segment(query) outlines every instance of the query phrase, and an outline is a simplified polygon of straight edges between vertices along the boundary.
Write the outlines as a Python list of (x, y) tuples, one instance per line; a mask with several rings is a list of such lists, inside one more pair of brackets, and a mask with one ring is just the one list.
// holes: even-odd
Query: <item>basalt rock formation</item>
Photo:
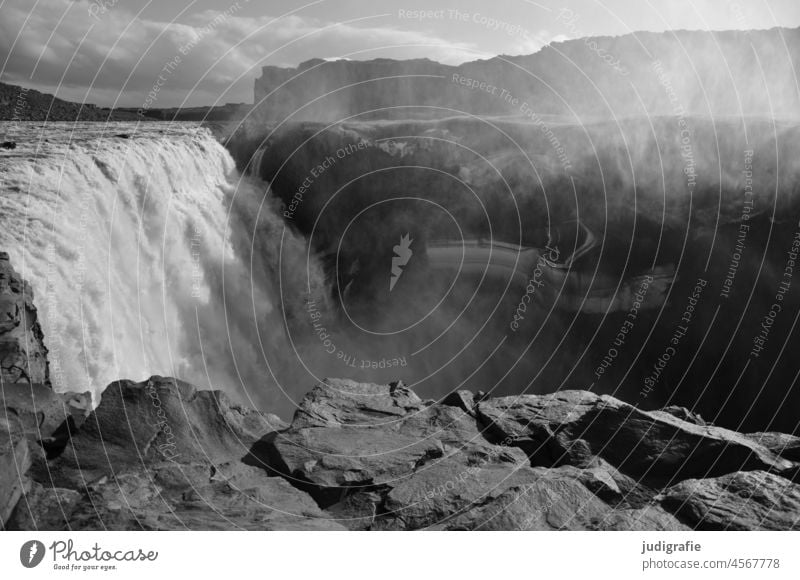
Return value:
[(56, 452), (42, 448), (26, 436), (14, 419), (2, 423), (0, 506), (7, 529), (125, 529), (478, 530), (585, 530), (800, 529), (799, 438), (775, 433), (742, 434), (681, 419), (671, 410), (646, 413), (615, 399), (581, 391), (563, 391), (552, 395), (482, 398), (460, 390), (441, 401), (423, 400), (401, 383), (378, 385), (331, 379), (316, 386), (304, 399), (289, 426), (271, 415), (231, 404), (221, 392), (202, 391), (175, 379), (154, 377), (138, 384), (125, 380), (108, 386), (101, 403), (80, 426), (72, 425), (68, 442)]

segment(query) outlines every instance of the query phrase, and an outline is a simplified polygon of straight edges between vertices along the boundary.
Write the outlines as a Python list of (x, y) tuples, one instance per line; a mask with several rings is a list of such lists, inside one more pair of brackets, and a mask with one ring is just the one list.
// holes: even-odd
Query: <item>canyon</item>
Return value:
[[(686, 409), (673, 406), (648, 413), (607, 395), (570, 390), (550, 394), (491, 397), (458, 389), (440, 400), (423, 400), (399, 381), (383, 385), (328, 378), (307, 392), (289, 424), (274, 415), (232, 403), (223, 392), (198, 389), (180, 380), (155, 376), (143, 382), (117, 381), (107, 387), (95, 408), (85, 394), (55, 393), (45, 384), (5, 379), (2, 383), (4, 413), (0, 418), (0, 517), (5, 530), (145, 530), (168, 529), (350, 530), (635, 530), (800, 530), (800, 438), (775, 432), (739, 433), (710, 424)], [(2, 259), (2, 299), (24, 305), (28, 331), (9, 335), (22, 321), (6, 321), (2, 352), (43, 352), (30, 348), (37, 312), (17, 273)]]

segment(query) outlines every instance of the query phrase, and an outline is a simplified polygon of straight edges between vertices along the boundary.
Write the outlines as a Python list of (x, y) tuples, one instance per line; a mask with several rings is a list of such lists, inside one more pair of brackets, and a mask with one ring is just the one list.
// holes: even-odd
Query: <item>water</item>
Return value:
[[(283, 242), (284, 254), (305, 255), (305, 242), (285, 231), (265, 197), (265, 186), (245, 180), (236, 172), (233, 159), (208, 131), (196, 124), (2, 123), (0, 129), (18, 148), (0, 153), (1, 220), (0, 248), (9, 252), (15, 269), (32, 284), (49, 353), (51, 380), (55, 390), (100, 393), (108, 383), (123, 378), (141, 380), (154, 374), (179, 377), (203, 387), (219, 387), (255, 405), (282, 393), (276, 387), (281, 364), (274, 358), (275, 345), (285, 339), (283, 312), (277, 306), (271, 286), (277, 254), (257, 256), (249, 255), (246, 240), (236, 232), (246, 231)], [(297, 277), (283, 281), (300, 294), (306, 282)]]

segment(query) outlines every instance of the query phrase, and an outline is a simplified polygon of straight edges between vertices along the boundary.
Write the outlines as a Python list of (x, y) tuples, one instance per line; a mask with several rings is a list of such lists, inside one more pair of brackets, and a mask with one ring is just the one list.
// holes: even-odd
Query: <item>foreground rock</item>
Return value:
[(696, 529), (709, 530), (750, 530), (755, 529), (778, 530), (800, 530), (800, 486), (795, 485), (782, 478), (760, 471), (734, 473), (708, 480), (688, 480), (668, 489), (662, 497), (662, 504)]
[(15, 421), (0, 417), (0, 523), (6, 522), (24, 494), (31, 485), (26, 474), (31, 465), (31, 454), (25, 437), (21, 434), (19, 426)]
[[(303, 402), (289, 429), (262, 438), (254, 453), (268, 472), (278, 474), (312, 495), (329, 513), (346, 518), (345, 525), (357, 529), (686, 529), (699, 523), (673, 507), (663, 490), (686, 479), (759, 471), (792, 475), (798, 466), (774, 447), (792, 448), (793, 442), (778, 434), (746, 436), (727, 430), (683, 420), (670, 411), (646, 413), (613, 398), (571, 390), (546, 396), (525, 396), (483, 400), (473, 407), (471, 393), (456, 392), (441, 403), (423, 401), (401, 384), (372, 385), (331, 379), (313, 389)], [(789, 479), (769, 474), (792, 490), (798, 487)], [(789, 503), (781, 506), (797, 515), (797, 508)], [(752, 530), (763, 526), (751, 519)]]
[(266, 433), (284, 426), (279, 418), (231, 404), (225, 395), (217, 391), (199, 391), (190, 384), (174, 379), (155, 376), (144, 382), (120, 381), (112, 384), (104, 391), (101, 405), (88, 417), (83, 426), (73, 437), (56, 464), (48, 467), (58, 472), (59, 479), (74, 486), (134, 469), (145, 469), (163, 462), (215, 465), (235, 460), (247, 454), (252, 443)]
[(73, 421), (66, 445), (22, 466), (25, 482), (24, 495), (6, 521), (8, 529), (175, 529), (299, 529), (312, 530), (343, 529), (323, 513), (311, 497), (287, 483), (243, 462), (255, 440), (275, 429), (286, 426), (276, 417), (234, 405), (219, 391), (200, 391), (179, 380), (154, 377), (144, 382), (119, 381), (107, 387), (101, 405), (79, 425)]
[(787, 440), (782, 444), (767, 437), (750, 437), (725, 429), (683, 420), (668, 412), (645, 412), (612, 397), (579, 391), (563, 391), (551, 395), (537, 396), (527, 395), (494, 399), (481, 404), (477, 408), (478, 419), (494, 438), (524, 449), (535, 464), (549, 466), (565, 464), (580, 465), (595, 457), (602, 457), (623, 472), (644, 482), (658, 485), (693, 477), (709, 477), (740, 471), (764, 470), (791, 475), (797, 464), (781, 455), (783, 449), (793, 445)]
[[(613, 398), (576, 391), (491, 399), (460, 391), (440, 402), (423, 400), (401, 383), (378, 385), (331, 379), (316, 386), (304, 399), (289, 426), (271, 415), (234, 405), (219, 391), (202, 391), (175, 379), (154, 377), (144, 382), (119, 381), (108, 387), (98, 408), (82, 421), (69, 419), (66, 440), (60, 447), (36, 437), (17, 415), (0, 424), (0, 513), (8, 529), (151, 530), (159, 529), (400, 530), (604, 530), (797, 529), (800, 518), (800, 487), (791, 479), (797, 472), (797, 438), (775, 432), (744, 435), (704, 424), (688, 413), (671, 410), (646, 413)], [(65, 409), (54, 404), (49, 412), (58, 416)], [(59, 422), (48, 418), (35, 424), (54, 426)]]

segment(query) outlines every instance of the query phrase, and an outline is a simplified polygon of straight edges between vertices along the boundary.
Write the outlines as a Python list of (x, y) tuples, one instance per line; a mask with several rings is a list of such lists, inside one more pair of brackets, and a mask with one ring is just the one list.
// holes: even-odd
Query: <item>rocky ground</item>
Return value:
[(46, 355), (30, 291), (0, 253), (0, 359), (28, 369), (25, 374), (3, 368), (0, 425), (0, 524), (11, 530), (245, 529), (274, 530), (686, 530), (800, 530), (800, 438), (778, 433), (743, 434), (706, 424), (700, 417), (678, 406), (648, 413), (609, 396), (580, 391), (492, 398), (458, 390), (440, 401), (423, 400), (401, 383), (380, 386), (330, 378), (308, 392), (289, 425), (273, 415), (235, 405), (220, 391), (201, 391), (177, 379), (154, 377), (145, 382), (119, 381), (108, 386), (95, 410), (86, 394), (55, 394), (47, 380)]
[(231, 404), (222, 392), (201, 391), (174, 379), (154, 377), (143, 383), (120, 381), (109, 386), (95, 412), (84, 411), (79, 398), (18, 384), (3, 384), (6, 413), (0, 420), (0, 504), (7, 529), (121, 529), (412, 530), (416, 529), (558, 530), (800, 529), (800, 438), (773, 433), (741, 434), (706, 424), (680, 407), (646, 413), (611, 397), (579, 391), (479, 400), (463, 390), (439, 402), (425, 401), (401, 384), (377, 385), (330, 379), (318, 385), (305, 397), (290, 426), (271, 415)]

